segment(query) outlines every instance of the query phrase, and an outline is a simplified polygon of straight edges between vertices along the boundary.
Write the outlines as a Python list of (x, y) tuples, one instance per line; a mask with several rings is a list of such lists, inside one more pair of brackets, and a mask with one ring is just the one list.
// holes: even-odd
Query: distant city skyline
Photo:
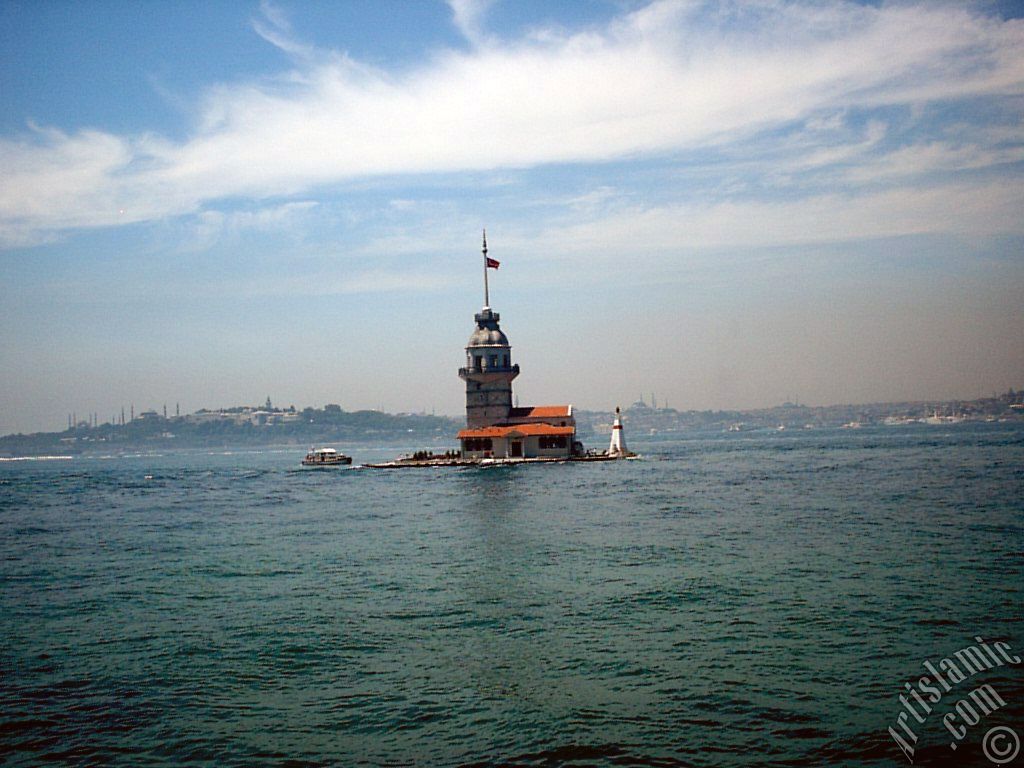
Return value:
[(1024, 20), (1018, 3), (723, 2), (587, 0), (569, 3), (499, 0), (434, 2), (24, 3), (0, 5), (0, 94), (0, 434), (64, 429), (69, 412), (105, 420), (134, 401), (136, 412), (180, 404), (181, 413), (261, 402), (462, 415), (464, 388), (456, 373), (483, 297), (480, 230), (501, 267), (491, 275), (490, 296), (522, 370), (513, 390), (525, 402), (572, 401), (579, 409), (608, 410), (654, 392), (679, 410), (758, 408), (795, 399), (811, 405), (980, 398), (1024, 384)]

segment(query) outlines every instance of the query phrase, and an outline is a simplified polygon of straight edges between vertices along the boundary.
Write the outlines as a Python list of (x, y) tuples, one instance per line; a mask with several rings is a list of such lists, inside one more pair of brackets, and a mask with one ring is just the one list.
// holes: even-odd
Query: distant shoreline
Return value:
[[(372, 445), (391, 444), (407, 448), (456, 446), (455, 434), (464, 424), (462, 419), (421, 414), (390, 414), (377, 411), (348, 412), (333, 404), (321, 409), (277, 409), (241, 406), (219, 411), (202, 410), (189, 415), (167, 417), (150, 410), (123, 424), (93, 424), (82, 422), (63, 431), (0, 436), (0, 457), (9, 459), (30, 456), (69, 456), (200, 449), (289, 448), (303, 449), (313, 445)], [(898, 426), (916, 423), (951, 424), (966, 422), (1003, 421), (1024, 422), (1024, 393), (1011, 390), (1000, 396), (967, 401), (883, 403), (854, 405), (808, 406), (789, 403), (766, 409), (703, 411), (652, 407), (640, 400), (622, 411), (626, 430), (634, 436), (670, 435), (698, 431), (735, 431), (845, 427), (881, 425)], [(575, 410), (581, 438), (595, 444), (610, 432), (612, 412)]]

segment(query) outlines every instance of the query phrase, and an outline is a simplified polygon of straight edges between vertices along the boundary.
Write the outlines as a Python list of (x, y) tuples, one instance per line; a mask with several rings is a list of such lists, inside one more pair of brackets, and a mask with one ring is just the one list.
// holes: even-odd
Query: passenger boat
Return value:
[(350, 465), (352, 462), (352, 458), (332, 448), (316, 448), (310, 450), (301, 462), (303, 466), (320, 467), (329, 466)]

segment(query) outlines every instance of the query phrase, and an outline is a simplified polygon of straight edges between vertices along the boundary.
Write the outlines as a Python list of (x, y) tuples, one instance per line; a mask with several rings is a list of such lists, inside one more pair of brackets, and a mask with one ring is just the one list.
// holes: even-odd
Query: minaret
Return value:
[(487, 268), (498, 269), (498, 262), (487, 257), (486, 233), (484, 233), (483, 246), (485, 289), (485, 303), (480, 313), (475, 314), (476, 329), (471, 336), (466, 348), (466, 367), (459, 369), (459, 375), (466, 383), (466, 399), (467, 427), (472, 429), (500, 423), (508, 419), (512, 408), (512, 381), (519, 373), (519, 366), (511, 364), (511, 349), (508, 339), (499, 327), (500, 316), (489, 307), (489, 292), (487, 282)]
[(620, 408), (616, 406), (616, 414), (612, 429), (610, 444), (608, 452), (608, 456), (623, 457), (630, 455), (626, 446), (620, 415)]

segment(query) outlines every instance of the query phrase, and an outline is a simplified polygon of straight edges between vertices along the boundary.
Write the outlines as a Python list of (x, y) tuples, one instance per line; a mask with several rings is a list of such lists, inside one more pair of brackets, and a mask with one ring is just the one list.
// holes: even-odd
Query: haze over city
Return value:
[(816, 404), (981, 397), (1024, 384), (1024, 28), (1019, 5), (1009, 3), (699, 2), (505, 2), (43, 3), (0, 3), (0, 308), (0, 433), (64, 428), (71, 411), (105, 420), (133, 402), (137, 411), (180, 403), (181, 411), (262, 402), (461, 414), (465, 396), (456, 372), (483, 296), (480, 236), (486, 226), (492, 258), (490, 296), (522, 370), (515, 389), (524, 402), (572, 402), (584, 409), (610, 409), (649, 394), (677, 409), (754, 408), (792, 400)]

